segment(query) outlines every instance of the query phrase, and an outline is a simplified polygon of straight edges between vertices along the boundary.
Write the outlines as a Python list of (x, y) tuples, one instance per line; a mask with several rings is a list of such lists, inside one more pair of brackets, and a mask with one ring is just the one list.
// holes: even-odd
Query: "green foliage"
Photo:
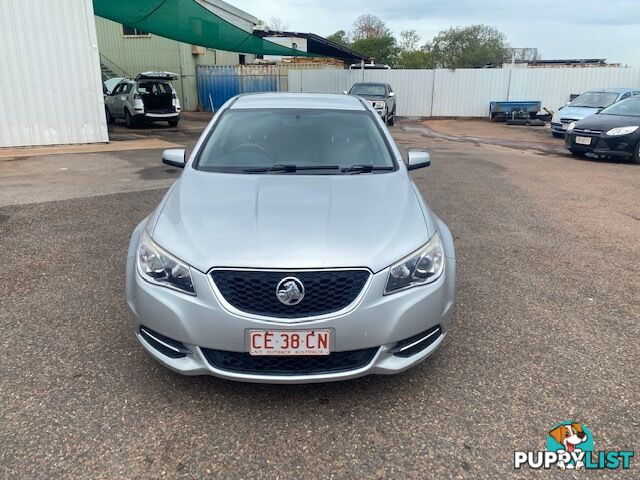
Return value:
[(415, 50), (411, 51), (403, 50), (400, 54), (397, 63), (398, 65), (406, 69), (431, 69), (436, 68), (436, 62), (431, 52), (424, 50)]
[(374, 59), (376, 63), (385, 64), (392, 66), (396, 65), (400, 50), (393, 35), (384, 35), (386, 36), (377, 37), (363, 38), (356, 40), (351, 44), (351, 48), (355, 51)]
[(347, 34), (344, 30), (339, 30), (333, 34), (326, 37), (327, 39), (328, 40), (344, 46), (349, 47), (350, 43), (349, 38)]
[(505, 36), (495, 28), (484, 25), (474, 25), (465, 27), (457, 27), (442, 31), (434, 38), (431, 48), (431, 53), (438, 67), (454, 69), (459, 68), (473, 68), (482, 67), (488, 64), (501, 65), (506, 58), (508, 46)]

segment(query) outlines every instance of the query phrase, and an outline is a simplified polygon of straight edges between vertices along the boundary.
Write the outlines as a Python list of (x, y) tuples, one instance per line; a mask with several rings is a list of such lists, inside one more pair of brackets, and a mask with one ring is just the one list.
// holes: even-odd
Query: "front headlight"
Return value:
[(385, 102), (379, 101), (374, 101), (376, 102), (372, 102), (375, 109), (384, 109), (386, 106)]
[(614, 128), (605, 133), (609, 136), (618, 136), (627, 135), (632, 133), (638, 130), (639, 126), (628, 126), (624, 127), (620, 127)]
[(141, 236), (137, 250), (137, 265), (139, 273), (147, 280), (152, 283), (170, 288), (192, 295), (196, 294), (193, 284), (189, 266), (162, 249), (152, 241), (150, 237), (145, 230)]
[(430, 283), (438, 279), (442, 274), (445, 262), (442, 242), (437, 232), (429, 241), (426, 245), (406, 258), (391, 266), (385, 290), (385, 294), (391, 293), (406, 289), (415, 286)]
[(567, 132), (570, 133), (574, 130), (576, 123), (577, 122), (573, 122), (570, 124), (569, 125), (567, 129)]
[(561, 121), (559, 115), (556, 113), (553, 114), (551, 121), (553, 123), (561, 123)]

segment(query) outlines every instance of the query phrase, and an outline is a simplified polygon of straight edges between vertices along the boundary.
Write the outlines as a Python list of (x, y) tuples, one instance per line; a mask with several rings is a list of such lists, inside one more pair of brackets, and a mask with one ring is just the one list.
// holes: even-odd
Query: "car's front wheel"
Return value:
[(638, 164), (640, 164), (640, 142), (637, 143), (639, 144), (637, 144), (633, 155), (630, 160), (631, 160), (631, 163)]
[(127, 128), (132, 128), (133, 126), (133, 121), (131, 115), (128, 110), (125, 109), (125, 124)]
[(168, 120), (168, 125), (171, 127), (176, 127), (178, 125), (179, 121), (179, 119), (176, 119), (172, 120)]
[(395, 122), (395, 107), (394, 109), (391, 113), (387, 115), (387, 125), (392, 126), (394, 126)]
[(553, 132), (552, 133), (555, 138), (564, 138), (565, 135), (561, 133)]
[(583, 157), (585, 156), (585, 152), (572, 148), (567, 149), (569, 150), (572, 155), (577, 156)]
[(105, 109), (106, 121), (107, 125), (111, 125), (114, 123), (114, 119), (108, 107), (105, 107)]

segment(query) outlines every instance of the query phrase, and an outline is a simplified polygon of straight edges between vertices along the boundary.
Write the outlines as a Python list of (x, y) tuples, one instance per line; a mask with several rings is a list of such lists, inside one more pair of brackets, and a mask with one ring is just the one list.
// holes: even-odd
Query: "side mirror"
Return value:
[(341, 92), (344, 94), (348, 94), (348, 92), (346, 91)]
[(389, 95), (389, 97), (395, 97), (395, 92), (390, 92)]
[(185, 149), (168, 149), (163, 151), (162, 158), (162, 163), (171, 166), (179, 168), (185, 168)]
[(408, 170), (413, 170), (427, 167), (431, 165), (430, 155), (427, 151), (421, 150), (412, 149), (408, 151), (408, 165), (407, 163)]

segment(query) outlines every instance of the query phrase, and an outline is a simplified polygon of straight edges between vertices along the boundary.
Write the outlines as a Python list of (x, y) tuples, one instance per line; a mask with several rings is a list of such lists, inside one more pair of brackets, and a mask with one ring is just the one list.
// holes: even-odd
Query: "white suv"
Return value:
[(108, 125), (114, 123), (116, 119), (120, 118), (124, 119), (126, 126), (130, 128), (136, 124), (144, 122), (167, 121), (169, 126), (176, 127), (180, 119), (181, 106), (175, 90), (169, 80), (175, 80), (178, 75), (168, 72), (146, 72), (140, 74), (134, 79), (124, 79), (117, 84), (112, 91), (105, 94), (105, 108)]

